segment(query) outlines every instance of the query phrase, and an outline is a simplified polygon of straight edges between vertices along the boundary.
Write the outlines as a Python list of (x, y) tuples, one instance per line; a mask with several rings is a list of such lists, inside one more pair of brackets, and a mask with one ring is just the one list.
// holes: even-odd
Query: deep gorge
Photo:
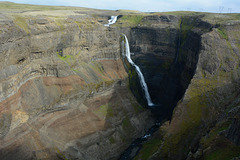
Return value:
[[(0, 12), (0, 88), (0, 159), (86, 159), (91, 160), (118, 159), (133, 140), (142, 136), (157, 122), (161, 121), (161, 126), (154, 134), (141, 144), (141, 148), (134, 159), (209, 159), (213, 157), (217, 159), (231, 159), (240, 157), (239, 138), (239, 114), (240, 96), (239, 91), (240, 69), (239, 14), (218, 14), (190, 12), (154, 13), (134, 13), (130, 11), (106, 11), (80, 8), (72, 9), (41, 10), (37, 9), (18, 10), (12, 5), (14, 12), (6, 10)], [(125, 34), (128, 38), (133, 61), (139, 66), (145, 78), (154, 107), (148, 107), (136, 72), (121, 55), (123, 50), (121, 34)], [(116, 23), (109, 26), (104, 26), (112, 15), (120, 15)]]
[[(153, 100), (156, 105), (153, 109), (153, 113), (158, 117), (169, 119), (171, 118), (172, 112), (177, 103), (183, 96), (195, 72), (201, 45), (201, 34), (210, 31), (212, 28), (211, 24), (203, 22), (197, 17), (184, 17), (178, 21), (184, 21), (175, 28), (168, 27), (164, 28), (152, 27), (140, 27), (132, 28), (130, 32), (130, 49), (133, 54), (133, 59), (137, 65), (139, 65), (143, 73), (149, 88), (149, 91)], [(139, 88), (138, 77), (132, 77), (133, 82), (130, 81), (130, 86), (132, 83), (132, 91), (143, 105), (147, 103), (142, 100), (144, 95)], [(185, 28), (188, 24), (192, 25), (190, 29), (181, 31), (182, 24)], [(198, 28), (201, 30), (195, 33), (191, 28)], [(172, 21), (165, 17), (164, 21)], [(193, 25), (191, 21), (195, 21)]]

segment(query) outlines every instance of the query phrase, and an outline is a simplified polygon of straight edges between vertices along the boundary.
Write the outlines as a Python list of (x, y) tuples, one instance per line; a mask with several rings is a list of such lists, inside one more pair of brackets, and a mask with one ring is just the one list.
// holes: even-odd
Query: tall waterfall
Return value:
[(108, 27), (113, 24), (116, 23), (117, 19), (118, 16), (110, 16), (112, 17), (108, 20), (108, 24), (105, 24), (103, 25)]
[(126, 56), (128, 61), (131, 65), (135, 67), (137, 73), (140, 81), (141, 87), (143, 88), (145, 95), (145, 96), (147, 100), (148, 106), (152, 106), (154, 105), (151, 99), (150, 95), (148, 91), (148, 88), (143, 75), (139, 67), (132, 61), (130, 51), (128, 40), (126, 36), (127, 35), (124, 35), (125, 39), (126, 43), (125, 41), (126, 55), (124, 56)]

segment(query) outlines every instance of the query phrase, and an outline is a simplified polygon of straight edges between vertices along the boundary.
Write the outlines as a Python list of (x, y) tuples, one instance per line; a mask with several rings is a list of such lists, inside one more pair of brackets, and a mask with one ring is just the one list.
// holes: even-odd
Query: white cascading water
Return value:
[(143, 75), (139, 67), (132, 61), (131, 56), (129, 45), (127, 37), (124, 34), (125, 39), (126, 43), (125, 41), (126, 55), (127, 59), (130, 64), (135, 67), (137, 73), (140, 80), (140, 83), (144, 91), (146, 99), (147, 99), (148, 106), (154, 106), (154, 105), (151, 99), (150, 95), (148, 91), (148, 88)]
[(105, 24), (103, 25), (108, 27), (113, 24), (116, 23), (117, 19), (118, 16), (111, 16), (111, 19), (108, 20), (109, 23), (107, 24)]

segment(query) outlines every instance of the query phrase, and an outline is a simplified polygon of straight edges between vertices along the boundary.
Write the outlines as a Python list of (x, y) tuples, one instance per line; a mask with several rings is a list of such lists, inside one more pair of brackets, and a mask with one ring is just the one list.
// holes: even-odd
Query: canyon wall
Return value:
[[(1, 56), (0, 63), (0, 153), (0, 159), (90, 159), (117, 159), (134, 138), (142, 135), (153, 123), (150, 112), (139, 105), (129, 89), (128, 77), (120, 58), (119, 37), (121, 32), (119, 28), (112, 28), (104, 27), (103, 23), (107, 22), (108, 16), (101, 16), (97, 19), (88, 14), (77, 13), (77, 11), (40, 11), (10, 12), (2, 12), (0, 19), (0, 40), (1, 44), (0, 51)], [(100, 24), (101, 19), (105, 20)]]
[(151, 96), (155, 105), (154, 112), (159, 117), (165, 117), (170, 118), (173, 110), (177, 103), (182, 97), (188, 85), (194, 74), (198, 60), (199, 50), (200, 48), (201, 34), (210, 30), (212, 25), (201, 20), (200, 16), (189, 16), (184, 17), (169, 15), (153, 15), (151, 16), (147, 16), (141, 20), (145, 24), (151, 24), (149, 25), (139, 25), (136, 27), (131, 28), (130, 35), (130, 42), (131, 50), (134, 55), (132, 56), (137, 65), (139, 65), (142, 70), (150, 91)]
[(240, 99), (239, 95), (240, 75), (240, 52), (239, 15), (206, 15), (202, 16), (182, 16), (179, 29), (180, 33), (179, 42), (175, 52), (177, 56), (175, 60), (178, 80), (177, 84), (181, 86), (180, 91), (183, 97), (179, 97), (177, 104), (173, 111), (171, 121), (167, 121), (161, 126), (159, 131), (147, 142), (143, 146), (136, 159), (228, 159), (238, 159), (240, 155), (239, 138), (239, 105)]

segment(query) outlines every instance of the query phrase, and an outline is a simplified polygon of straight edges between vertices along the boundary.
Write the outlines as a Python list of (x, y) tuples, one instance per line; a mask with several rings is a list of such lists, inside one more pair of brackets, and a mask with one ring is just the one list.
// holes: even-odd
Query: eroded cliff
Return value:
[(150, 112), (139, 105), (129, 90), (128, 79), (120, 57), (119, 39), (120, 33), (120, 28), (114, 29), (102, 26), (108, 19), (107, 15), (98, 15), (98, 10), (86, 10), (79, 8), (46, 8), (46, 10), (36, 6), (30, 6), (29, 10), (27, 6), (7, 3), (10, 8), (2, 11), (0, 17), (0, 40), (1, 44), (0, 77), (0, 159), (100, 159), (116, 159), (135, 137), (142, 135), (153, 123)]
[(185, 88), (186, 92), (182, 90), (183, 97), (178, 101), (177, 105), (174, 109), (171, 121), (165, 123), (151, 140), (145, 143), (143, 148), (135, 159), (234, 159), (240, 157), (239, 136), (239, 76), (240, 71), (239, 64), (240, 60), (239, 49), (239, 15), (212, 15), (206, 14), (198, 16), (182, 16), (180, 29), (181, 31), (177, 51), (176, 68), (178, 75), (178, 85), (182, 85), (182, 89)]

